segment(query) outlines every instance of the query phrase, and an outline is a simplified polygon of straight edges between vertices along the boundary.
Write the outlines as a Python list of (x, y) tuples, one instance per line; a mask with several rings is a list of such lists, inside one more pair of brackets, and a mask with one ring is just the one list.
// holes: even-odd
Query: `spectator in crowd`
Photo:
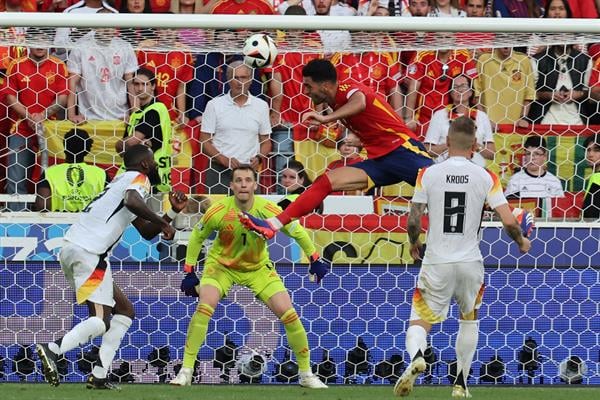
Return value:
[[(30, 48), (27, 56), (14, 61), (7, 70), (7, 104), (10, 110), (13, 126), (7, 142), (10, 152), (7, 158), (7, 173), (6, 194), (29, 194), (28, 181), (36, 164), (35, 156), (38, 149), (37, 132), (44, 120), (54, 117), (59, 111), (63, 110), (67, 102), (68, 87), (67, 82), (67, 69), (63, 62), (56, 58), (49, 56), (47, 48)], [(13, 211), (20, 211), (25, 209), (25, 203), (10, 203), (7, 207)], [(38, 39), (44, 34), (30, 27), (30, 34), (38, 34)]]
[(413, 17), (428, 17), (431, 11), (431, 5), (429, 0), (408, 0), (408, 8), (402, 11), (402, 16), (408, 17), (412, 16)]
[[(320, 0), (287, 0), (279, 3), (277, 10), (280, 14), (284, 15), (288, 7), (295, 6), (302, 6), (306, 11), (307, 15), (317, 15), (318, 4), (321, 3), (321, 7), (325, 4)], [(331, 3), (331, 11), (330, 15), (337, 16), (355, 16), (357, 13), (356, 9), (344, 2), (336, 0), (332, 0), (326, 3)]]
[[(140, 14), (153, 13), (150, 0), (123, 0), (119, 9), (119, 13), (130, 14)], [(143, 28), (144, 29), (132, 28), (121, 28), (119, 32), (120, 33), (120, 37), (126, 40), (134, 46), (136, 46), (142, 41), (152, 36), (153, 34), (153, 29)]]
[(486, 17), (486, 9), (488, 4), (488, 0), (467, 0), (466, 11), (466, 17)]
[(514, 51), (511, 47), (496, 48), (493, 52), (481, 54), (477, 62), (478, 78), (475, 82), (475, 96), (479, 99), (480, 109), (488, 114), (494, 130), (497, 124), (510, 124), (526, 128), (529, 124), (526, 118), (528, 114), (531, 101), (535, 100), (535, 80), (530, 59), (524, 54)]
[[(326, 172), (334, 169), (352, 165), (364, 161), (360, 154), (362, 150), (362, 145), (359, 138), (353, 132), (348, 132), (346, 136), (343, 140), (339, 140), (336, 144), (337, 151), (340, 155), (340, 158), (329, 163), (326, 169)], [(336, 191), (331, 193), (331, 195), (363, 195), (363, 190), (356, 190), (354, 191)]]
[[(190, 53), (184, 51), (184, 46), (177, 41), (177, 31), (170, 29), (156, 29), (156, 39), (149, 39), (140, 43), (137, 58), (139, 66), (148, 69), (153, 72), (157, 79), (156, 88), (156, 99), (167, 106), (171, 119), (179, 124), (185, 124), (189, 121), (186, 115), (186, 85), (193, 79), (194, 73), (193, 61)], [(164, 43), (171, 43), (174, 49), (170, 51), (153, 51), (152, 48)]]
[(466, 12), (459, 8), (458, 0), (433, 0), (434, 6), (429, 15), (431, 17), (466, 17)]
[(152, 10), (150, 0), (122, 0), (121, 5), (119, 11), (121, 13), (135, 13), (133, 14), (142, 13), (152, 13)]
[(589, 85), (590, 91), (590, 97), (596, 101), (600, 101), (600, 56), (594, 62), (590, 77)]
[(536, 0), (493, 0), (493, 9), (495, 17), (526, 18), (538, 18), (542, 16), (542, 9)]
[(130, 86), (132, 103), (132, 111), (124, 138), (116, 143), (117, 152), (122, 153), (132, 146), (139, 143), (146, 144), (152, 149), (160, 177), (160, 182), (154, 186), (160, 192), (169, 192), (171, 188), (172, 142), (172, 124), (167, 107), (155, 98), (156, 80), (154, 73), (148, 69), (140, 68), (135, 73)]
[(524, 153), (522, 163), (522, 169), (511, 177), (506, 187), (505, 194), (507, 197), (520, 198), (533, 198), (538, 199), (538, 207), (541, 211), (542, 217), (550, 216), (551, 198), (557, 198), (564, 197), (563, 187), (559, 179), (554, 175), (547, 171), (548, 152), (546, 140), (540, 136), (529, 136), (524, 143)]
[(203, 153), (210, 158), (210, 165), (205, 174), (205, 183), (208, 194), (227, 194), (231, 180), (231, 169), (243, 164), (249, 164), (257, 171), (272, 148), (269, 136), (271, 132), (268, 103), (250, 94), (249, 90), (253, 71), (241, 61), (235, 61), (227, 66), (227, 77), (230, 88), (229, 92), (208, 102), (202, 118), (201, 139)]
[(389, 4), (389, 0), (368, 0), (363, 2), (359, 2), (359, 4), (356, 15), (361, 16), (389, 16), (389, 9), (388, 11)]
[[(279, 54), (274, 63), (269, 82), (269, 92), (271, 96), (271, 118), (272, 132), (271, 137), (273, 146), (274, 160), (271, 164), (277, 175), (281, 174), (286, 166), (294, 157), (293, 129), (300, 123), (300, 115), (311, 108), (310, 98), (303, 93), (302, 86), (302, 75), (300, 66), (304, 65), (313, 59), (320, 57), (319, 53), (321, 46), (318, 36), (303, 31), (287, 30), (283, 39), (284, 45), (288, 43), (299, 46), (304, 49), (314, 49), (314, 52), (287, 52)], [(300, 6), (296, 5), (288, 7), (285, 11), (286, 15), (306, 15), (305, 9)], [(278, 185), (278, 193), (282, 190)], [(281, 182), (281, 177), (277, 180)]]
[(47, 168), (37, 186), (37, 196), (35, 205), (36, 211), (71, 212), (80, 212), (103, 190), (107, 181), (107, 176), (105, 170), (94, 165), (87, 164), (84, 159), (91, 151), (93, 141), (85, 130), (73, 128), (64, 135), (64, 146), (65, 162)]
[[(64, 13), (81, 14), (94, 14), (99, 12), (100, 10), (105, 9), (117, 14), (119, 12), (106, 1), (94, 0), (83, 0), (74, 4), (63, 11)], [(58, 28), (56, 31), (56, 35), (54, 41), (56, 55), (61, 59), (66, 60), (67, 54), (65, 47), (70, 47), (72, 44), (72, 40), (81, 37), (83, 32), (79, 32), (74, 28)]]
[(463, 73), (471, 79), (477, 78), (477, 66), (466, 50), (444, 50), (418, 52), (416, 60), (408, 67), (406, 83), (407, 89), (406, 107), (404, 111), (404, 119), (411, 130), (418, 131), (418, 127), (428, 124), (433, 112), (445, 107), (449, 101), (449, 93), (453, 78)]
[(466, 116), (474, 120), (477, 128), (476, 132), (477, 144), (479, 148), (479, 152), (473, 154), (472, 160), (477, 164), (483, 167), (487, 166), (485, 160), (493, 160), (495, 152), (495, 147), (493, 135), (490, 122), (485, 112), (476, 109), (472, 104), (473, 90), (471, 85), (471, 81), (466, 75), (459, 75), (453, 79), (452, 89), (450, 93), (451, 103), (443, 109), (438, 110), (434, 113), (430, 122), (424, 142), (429, 154), (433, 157), (437, 157), (436, 162), (444, 161), (447, 157), (447, 136), (451, 121), (461, 116)]
[(216, 3), (210, 11), (211, 14), (251, 14), (270, 15), (274, 14), (273, 2), (267, 0), (239, 0), (235, 1), (220, 1)]
[[(26, 55), (27, 48), (25, 47), (13, 45), (11, 46), (0, 46), (0, 76), (4, 75), (5, 72), (8, 67), (13, 61)], [(0, 29), (0, 36), (6, 41), (17, 43), (22, 42), (25, 37), (26, 27), (4, 27)], [(6, 2), (5, 10), (1, 12), (20, 12), (24, 11), (20, 1), (10, 0)]]
[[(349, 49), (351, 45), (351, 36), (349, 31), (341, 30), (317, 30), (318, 33), (321, 39), (325, 52), (331, 53), (337, 51), (341, 51)], [(321, 16), (352, 16), (356, 15), (356, 10), (339, 3), (335, 6), (332, 5), (333, 0), (312, 0), (316, 15)], [(307, 14), (311, 15), (310, 12)]]
[[(598, 18), (600, 10), (600, 3), (596, 0), (568, 0), (569, 7), (572, 11), (572, 18)], [(548, 12), (549, 7), (546, 5), (546, 12)]]
[(78, 42), (77, 47), (71, 51), (67, 65), (70, 73), (69, 86), (68, 119), (75, 123), (81, 123), (87, 120), (125, 120), (128, 113), (127, 84), (132, 77), (138, 66), (135, 54), (131, 45), (116, 35), (116, 30), (112, 28), (102, 28), (88, 33)]
[(584, 146), (586, 150), (586, 160), (592, 169), (592, 173), (586, 182), (583, 210), (583, 218), (598, 219), (600, 218), (600, 134), (596, 134), (588, 137), (584, 142)]
[(528, 118), (534, 123), (570, 125), (587, 125), (590, 114), (589, 93), (588, 81), (589, 83), (592, 67), (592, 62), (589, 56), (579, 51), (572, 45), (554, 45), (535, 54), (532, 59), (536, 84), (536, 100), (531, 105)]
[(287, 208), (291, 202), (293, 202), (306, 188), (312, 184), (312, 181), (308, 175), (303, 164), (300, 162), (295, 160), (291, 160), (281, 174), (280, 181), (281, 186), (283, 187), (285, 196), (277, 204), (283, 209)]

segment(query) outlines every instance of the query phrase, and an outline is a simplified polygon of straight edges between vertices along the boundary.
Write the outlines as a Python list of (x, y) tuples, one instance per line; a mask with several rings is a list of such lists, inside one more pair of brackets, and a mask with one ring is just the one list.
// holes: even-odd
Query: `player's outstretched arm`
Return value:
[(419, 238), (421, 233), (422, 227), (421, 220), (425, 210), (427, 204), (423, 203), (411, 202), (410, 212), (408, 217), (407, 230), (409, 238), (410, 246), (409, 252), (414, 261), (421, 260), (422, 243)]
[(517, 244), (519, 246), (519, 250), (523, 253), (525, 253), (530, 250), (531, 244), (529, 239), (524, 236), (522, 228), (513, 214), (508, 204), (505, 203), (495, 208), (495, 212), (498, 214), (507, 233)]
[[(176, 230), (170, 224), (175, 215), (166, 214), (161, 217), (149, 208), (140, 194), (134, 190), (128, 190), (125, 195), (125, 206), (138, 217), (132, 223), (141, 235), (147, 240), (153, 238), (162, 231), (164, 238), (168, 240), (173, 239)], [(179, 191), (169, 193), (169, 198), (173, 212), (175, 214), (184, 209), (187, 204), (187, 196)]]

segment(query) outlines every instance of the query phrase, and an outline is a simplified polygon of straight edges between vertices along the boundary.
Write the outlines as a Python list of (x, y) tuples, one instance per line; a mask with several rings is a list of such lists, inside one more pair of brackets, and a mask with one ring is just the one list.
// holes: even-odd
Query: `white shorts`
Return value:
[(76, 299), (78, 304), (82, 304), (88, 301), (97, 304), (113, 307), (115, 304), (113, 292), (113, 281), (110, 266), (106, 258), (92, 253), (74, 244), (65, 241), (65, 245), (61, 249), (59, 256), (60, 263), (67, 280), (76, 292)]
[(448, 312), (451, 299), (455, 299), (463, 315), (467, 315), (480, 307), (484, 289), (484, 269), (482, 261), (422, 265), (418, 278), (417, 285), (413, 295), (410, 320), (416, 320), (421, 319), (433, 324), (445, 321)]

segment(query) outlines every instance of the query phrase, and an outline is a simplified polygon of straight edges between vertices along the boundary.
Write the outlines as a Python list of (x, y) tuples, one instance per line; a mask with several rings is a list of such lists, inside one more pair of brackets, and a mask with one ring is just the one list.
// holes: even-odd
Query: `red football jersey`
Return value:
[(342, 81), (349, 79), (364, 84), (386, 98), (390, 91), (394, 89), (401, 79), (400, 72), (400, 66), (392, 53), (386, 52), (367, 52), (359, 54), (346, 53), (332, 57), (332, 62), (336, 67), (338, 74), (338, 80)]
[(280, 111), (282, 121), (297, 124), (301, 122), (301, 115), (311, 109), (311, 99), (303, 93), (302, 82), (302, 70), (305, 64), (314, 59), (322, 57), (316, 53), (309, 53), (287, 52), (278, 55), (272, 68), (273, 72), (281, 74), (281, 80), (283, 84), (283, 97)]
[(384, 98), (363, 84), (348, 81), (339, 83), (334, 106), (332, 108), (336, 110), (344, 105), (353, 94), (358, 91), (362, 92), (366, 98), (366, 107), (364, 111), (341, 121), (344, 125), (358, 136), (367, 152), (369, 158), (376, 158), (387, 154), (406, 143), (410, 139), (417, 139), (414, 135), (406, 126), (402, 120)]
[(428, 122), (435, 111), (446, 106), (449, 101), (449, 92), (451, 88), (453, 78), (459, 75), (463, 74), (472, 79), (477, 78), (477, 71), (476, 64), (472, 59), (466, 50), (457, 50), (452, 52), (447, 63), (442, 63), (436, 56), (435, 51), (427, 51), (419, 53), (414, 63), (409, 66), (407, 73), (407, 77), (420, 81), (419, 93), (419, 97), (416, 105), (418, 118), (419, 122), (423, 124)]
[(213, 14), (255, 14), (270, 15), (274, 14), (273, 4), (265, 0), (238, 0), (234, 1), (230, 0), (220, 0), (213, 8), (211, 12)]
[(162, 52), (145, 51), (139, 50), (137, 56), (139, 65), (148, 69), (154, 72), (156, 76), (156, 99), (166, 105), (172, 120), (175, 121), (178, 116), (178, 112), (175, 106), (175, 100), (180, 83), (185, 84), (193, 79), (194, 75), (194, 69), (191, 54), (179, 51), (169, 52), (168, 53)]
[[(58, 95), (68, 94), (68, 89), (67, 80), (68, 74), (66, 65), (59, 58), (50, 57), (38, 64), (37, 64), (28, 57), (23, 57), (13, 62), (9, 67), (7, 71), (7, 77), (8, 83), (7, 94), (14, 95), (23, 106), (25, 106), (30, 114), (43, 112), (49, 107), (55, 103)], [(24, 136), (30, 136), (36, 134), (27, 123), (18, 123), (20, 117), (15, 113), (11, 111), (11, 117), (13, 121), (17, 123), (16, 132)]]

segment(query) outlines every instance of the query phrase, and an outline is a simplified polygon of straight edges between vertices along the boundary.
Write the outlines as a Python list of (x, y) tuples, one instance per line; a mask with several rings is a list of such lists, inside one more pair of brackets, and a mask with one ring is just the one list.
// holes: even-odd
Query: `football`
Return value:
[(254, 34), (246, 39), (245, 44), (242, 51), (244, 56), (244, 63), (251, 67), (256, 68), (268, 67), (273, 63), (278, 53), (278, 51), (274, 41), (269, 35), (263, 34)]

